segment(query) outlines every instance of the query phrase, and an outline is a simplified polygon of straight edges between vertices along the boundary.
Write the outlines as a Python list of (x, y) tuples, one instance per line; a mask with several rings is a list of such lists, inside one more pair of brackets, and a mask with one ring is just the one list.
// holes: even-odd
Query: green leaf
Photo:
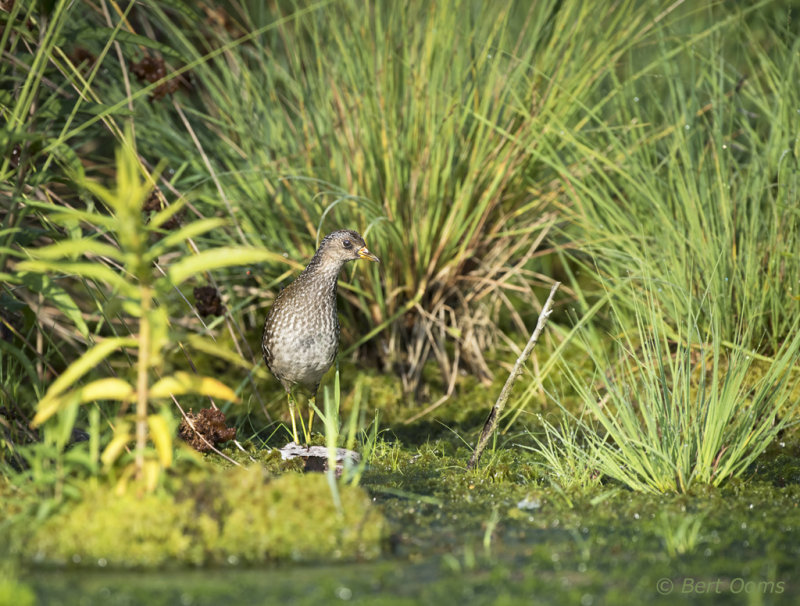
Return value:
[(254, 367), (253, 363), (229, 348), (221, 346), (216, 342), (196, 334), (188, 335), (188, 345), (193, 349), (216, 357), (247, 371), (252, 371), (258, 376), (268, 379), (271, 375), (267, 372), (263, 366)]
[[(18, 250), (7, 247), (0, 246), (0, 255), (6, 255), (12, 257), (20, 258), (24, 258), (24, 255)], [(8, 274), (2, 274), (7, 276)]]
[(155, 446), (162, 467), (167, 468), (171, 466), (173, 458), (172, 437), (172, 432), (168, 421), (162, 414), (152, 414), (148, 416), (148, 424), (151, 438)]
[(196, 394), (235, 402), (239, 401), (235, 393), (227, 386), (218, 380), (213, 378), (196, 375), (185, 372), (177, 372), (173, 375), (162, 378), (151, 387), (148, 396), (152, 398), (166, 398), (173, 395)]
[(78, 275), (82, 277), (107, 283), (126, 296), (135, 297), (139, 292), (136, 286), (125, 277), (117, 273), (107, 266), (100, 263), (56, 261), (33, 260), (19, 263), (16, 268), (21, 271), (27, 271), (40, 274), (47, 272)]
[(58, 411), (56, 427), (53, 430), (56, 440), (56, 444), (59, 450), (63, 450), (70, 441), (77, 416), (80, 403), (76, 394), (68, 394), (64, 399), (65, 401)]
[(142, 475), (144, 482), (146, 492), (153, 492), (158, 485), (159, 478), (161, 477), (161, 466), (159, 462), (151, 459), (146, 459), (143, 464)]
[(113, 337), (99, 343), (90, 349), (68, 367), (51, 385), (44, 397), (37, 405), (37, 413), (32, 423), (35, 426), (39, 425), (58, 410), (59, 404), (52, 401), (60, 398), (64, 392), (71, 387), (85, 374), (94, 368), (114, 351), (125, 346), (133, 346), (137, 343), (135, 339), (123, 337)]
[(77, 112), (77, 115), (85, 115), (90, 116), (105, 115), (112, 112), (116, 118), (135, 116), (135, 111), (130, 109), (117, 107), (113, 108), (109, 105), (101, 103), (91, 103), (84, 100)]
[(12, 228), (0, 229), (0, 238), (4, 238), (8, 236), (14, 236), (13, 240), (17, 242), (17, 236), (24, 235), (25, 231), (20, 228)]
[(165, 55), (183, 59), (182, 55), (173, 48), (148, 37), (121, 30), (117, 31), (113, 28), (105, 27), (91, 27), (79, 31), (76, 35), (76, 39), (83, 40), (99, 40), (105, 43), (112, 38), (117, 42), (150, 48), (158, 51)]
[(158, 228), (175, 215), (186, 205), (186, 198), (180, 198), (180, 199), (170, 204), (153, 215), (148, 223), (148, 227), (154, 229)]
[(62, 395), (51, 397), (46, 397), (39, 403), (37, 413), (32, 421), (35, 426), (44, 422), (55, 414), (62, 411), (70, 406), (100, 400), (109, 400), (132, 401), (134, 397), (134, 390), (132, 386), (122, 379), (112, 377), (94, 381), (80, 388), (72, 390)]
[(64, 169), (65, 173), (78, 182), (85, 178), (83, 165), (79, 157), (72, 147), (62, 142), (54, 146), (51, 152), (57, 161)]
[(75, 223), (81, 221), (112, 230), (117, 226), (117, 219), (113, 216), (106, 215), (82, 210), (72, 209), (52, 204), (31, 200), (27, 200), (25, 206), (36, 208), (44, 212), (47, 216), (48, 220), (60, 225), (66, 225)]
[[(81, 311), (69, 293), (58, 285), (56, 281), (44, 273), (30, 272), (17, 272), (18, 280), (32, 291), (40, 293), (72, 322), (84, 338), (88, 337), (90, 331), (83, 318)], [(24, 268), (25, 261), (16, 266), (17, 271)]]
[(82, 238), (76, 240), (72, 239), (59, 242), (55, 244), (35, 249), (29, 249), (28, 252), (36, 259), (55, 260), (69, 257), (73, 258), (82, 254), (92, 254), (111, 258), (117, 260), (122, 259), (122, 253), (117, 247), (101, 242), (94, 238)]
[(122, 379), (114, 377), (109, 377), (93, 381), (83, 387), (79, 391), (81, 403), (85, 403), (98, 400), (108, 400), (131, 401), (134, 399), (134, 388), (126, 381)]
[(49, 398), (46, 396), (39, 401), (36, 414), (31, 422), (32, 427), (37, 427), (46, 421), (60, 410), (64, 409), (71, 404), (76, 404), (78, 400), (78, 396), (74, 391), (70, 391), (65, 394), (56, 396)]
[(100, 458), (102, 462), (105, 466), (110, 466), (122, 454), (127, 444), (134, 438), (130, 432), (130, 425), (127, 423), (120, 423), (117, 427), (113, 438), (104, 450)]
[(184, 257), (169, 267), (167, 277), (172, 284), (176, 286), (191, 277), (202, 273), (224, 267), (243, 265), (272, 261), (285, 261), (283, 256), (263, 249), (239, 247), (217, 247), (189, 257)]
[(176, 231), (172, 232), (163, 238), (148, 251), (148, 257), (154, 259), (168, 250), (172, 247), (189, 239), (226, 224), (226, 220), (219, 218), (212, 218), (195, 221)]

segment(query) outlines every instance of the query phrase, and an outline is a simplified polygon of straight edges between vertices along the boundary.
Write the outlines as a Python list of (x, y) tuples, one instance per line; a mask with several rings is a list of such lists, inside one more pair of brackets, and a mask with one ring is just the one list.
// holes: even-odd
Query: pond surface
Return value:
[(362, 482), (390, 521), (391, 533), (380, 560), (369, 562), (275, 564), (249, 568), (238, 565), (198, 570), (125, 571), (102, 569), (31, 569), (22, 577), (45, 606), (134, 605), (228, 605), (357, 603), (362, 604), (633, 604), (637, 603), (772, 604), (800, 604), (800, 485), (796, 464), (755, 473), (746, 481), (735, 481), (721, 489), (704, 489), (697, 494), (658, 496), (636, 494), (618, 486), (605, 486), (589, 494), (568, 498), (556, 489), (490, 478), (457, 480), (464, 474), (451, 474), (435, 460), (421, 461), (417, 473), (375, 469)]
[[(656, 544), (633, 529), (626, 533), (596, 527), (586, 532), (563, 530), (538, 531), (504, 537), (488, 556), (481, 544), (455, 549), (455, 554), (424, 557), (390, 557), (378, 562), (331, 565), (272, 566), (263, 568), (149, 572), (87, 571), (38, 571), (24, 579), (34, 587), (40, 603), (48, 606), (223, 605), (362, 603), (367, 604), (461, 603), (480, 604), (542, 603), (547, 604), (667, 603), (689, 602), (723, 604), (792, 604), (798, 601), (797, 547), (784, 554), (795, 563), (769, 556), (770, 547), (760, 540), (729, 554), (713, 551), (709, 557), (702, 545), (699, 554), (669, 558)], [(796, 532), (791, 542), (797, 545)]]

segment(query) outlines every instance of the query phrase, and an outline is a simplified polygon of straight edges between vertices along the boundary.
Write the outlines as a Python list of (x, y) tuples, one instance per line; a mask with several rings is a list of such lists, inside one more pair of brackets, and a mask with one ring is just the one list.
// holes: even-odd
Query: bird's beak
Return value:
[(359, 258), (368, 260), (376, 262), (380, 262), (379, 258), (368, 250), (366, 246), (364, 246), (357, 251)]

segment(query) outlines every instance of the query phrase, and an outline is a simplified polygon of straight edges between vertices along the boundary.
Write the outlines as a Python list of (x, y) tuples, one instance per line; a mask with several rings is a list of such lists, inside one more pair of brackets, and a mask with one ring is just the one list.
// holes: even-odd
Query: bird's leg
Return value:
[[(292, 430), (292, 436), (295, 443), (299, 445), (299, 440), (296, 426), (295, 417), (295, 412), (296, 404), (295, 400), (291, 391), (289, 391), (288, 394), (289, 408), (291, 420)], [(302, 424), (302, 418), (301, 421)]]
[(311, 436), (311, 428), (314, 416), (314, 408), (315, 400), (313, 397), (309, 399), (309, 405), (310, 409), (307, 427), (304, 423), (304, 420), (302, 414), (299, 417), (302, 433), (303, 431), (305, 445), (308, 446), (310, 442)]
[(309, 401), (309, 409), (308, 428), (308, 432), (306, 436), (306, 442), (308, 443), (310, 439), (312, 432), (312, 426), (315, 413), (315, 397), (312, 397)]

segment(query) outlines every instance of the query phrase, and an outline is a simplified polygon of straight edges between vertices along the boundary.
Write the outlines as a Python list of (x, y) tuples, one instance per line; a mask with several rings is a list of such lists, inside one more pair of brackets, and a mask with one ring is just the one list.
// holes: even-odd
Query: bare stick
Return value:
[(496, 429), (499, 421), (499, 417), (510, 395), (512, 387), (519, 377), (522, 371), (522, 367), (530, 355), (538, 339), (546, 324), (548, 318), (552, 311), (553, 298), (561, 282), (555, 282), (552, 287), (548, 298), (539, 316), (536, 327), (531, 335), (527, 344), (517, 360), (497, 400), (489, 414), (467, 467), (469, 469), (475, 468), (488, 441)]

